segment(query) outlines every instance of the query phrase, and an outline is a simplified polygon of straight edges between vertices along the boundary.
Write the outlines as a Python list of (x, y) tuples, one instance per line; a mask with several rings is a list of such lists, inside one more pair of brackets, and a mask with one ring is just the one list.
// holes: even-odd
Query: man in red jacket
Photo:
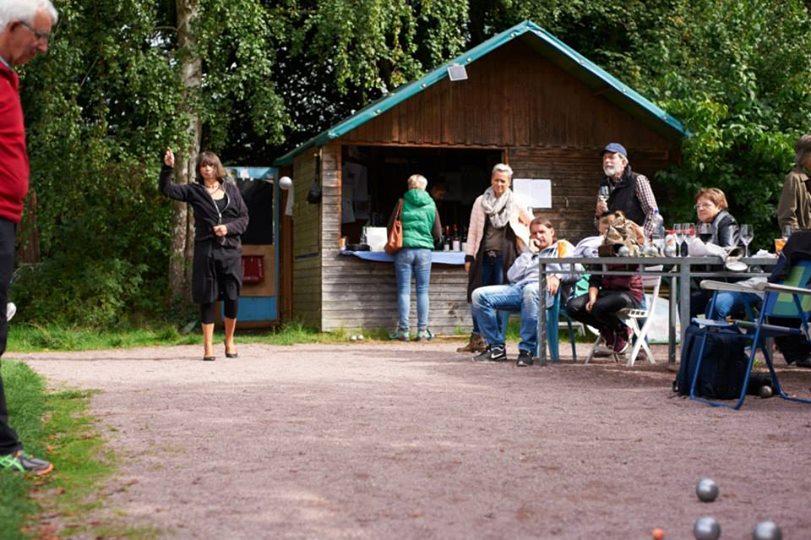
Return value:
[[(19, 93), (19, 78), (11, 67), (25, 64), (36, 56), (47, 52), (51, 30), (58, 17), (55, 9), (49, 0), (0, 0), (0, 306), (6, 306), (11, 275), (14, 269), (16, 226), (20, 221), (23, 209), (23, 202), (29, 188), (29, 166), (26, 144), (23, 114)], [(8, 423), (8, 414), (2, 380), (0, 376), (0, 469), (28, 472), (41, 476), (49, 473), (54, 468), (51, 463), (26, 454), (17, 435)], [(0, 356), (5, 351), (7, 338), (8, 324), (6, 317), (0, 316)]]

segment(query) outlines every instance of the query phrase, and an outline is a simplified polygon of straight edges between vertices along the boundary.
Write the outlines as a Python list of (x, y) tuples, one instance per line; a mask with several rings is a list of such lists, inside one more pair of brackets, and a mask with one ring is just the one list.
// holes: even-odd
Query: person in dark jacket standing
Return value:
[[(398, 326), (391, 338), (407, 342), (410, 338), (410, 324), (409, 320), (411, 276), (415, 275), (417, 299), (416, 305), (418, 322), (417, 341), (427, 341), (433, 337), (428, 327), (429, 292), (432, 252), (436, 244), (440, 240), (442, 227), (434, 200), (425, 190), (427, 183), (426, 177), (417, 174), (410, 176), (407, 183), (408, 189), (402, 199), (401, 219), (403, 234), (403, 246), (394, 256), (394, 264), (397, 286), (398, 316)], [(389, 220), (390, 230), (400, 205), (399, 201)]]
[(643, 227), (647, 239), (652, 236), (654, 226), (652, 220), (655, 211), (658, 207), (648, 178), (631, 170), (626, 149), (620, 143), (609, 143), (602, 151), (602, 163), (604, 176), (601, 181), (600, 188), (607, 187), (609, 194), (607, 201), (603, 201), (598, 197), (595, 213), (595, 220), (609, 212), (622, 211), (626, 218)]
[(204, 351), (203, 360), (214, 361), (213, 337), (216, 301), (222, 301), (224, 309), (225, 356), (232, 359), (238, 356), (233, 342), (237, 316), (239, 295), (242, 284), (241, 247), (241, 235), (245, 232), (249, 220), (247, 208), (235, 183), (229, 179), (218, 157), (210, 152), (203, 152), (198, 156), (196, 168), (196, 183), (183, 185), (171, 182), (175, 159), (171, 149), (167, 149), (159, 181), (160, 191), (166, 196), (176, 200), (187, 202), (194, 209), (195, 227), (195, 243), (192, 272), (192, 300), (201, 306), (201, 323), (204, 341)]
[[(22, 106), (19, 95), (19, 78), (11, 67), (26, 64), (38, 54), (45, 54), (48, 50), (51, 29), (58, 19), (56, 10), (49, 0), (5, 0), (0, 3), (0, 306), (6, 306), (11, 277), (15, 266), (15, 251), (16, 227), (20, 221), (23, 209), (23, 202), (29, 187), (29, 166)], [(23, 451), (23, 446), (16, 433), (8, 424), (8, 413), (2, 379), (0, 376), (0, 469), (31, 473), (41, 476), (53, 471), (53, 465), (47, 461), (33, 457)], [(0, 316), (0, 356), (5, 352), (8, 328), (7, 318)]]

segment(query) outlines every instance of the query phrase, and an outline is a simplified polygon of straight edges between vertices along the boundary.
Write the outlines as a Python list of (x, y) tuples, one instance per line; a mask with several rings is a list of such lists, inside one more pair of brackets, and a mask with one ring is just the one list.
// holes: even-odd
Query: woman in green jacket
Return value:
[[(427, 181), (424, 176), (416, 174), (408, 178), (408, 190), (402, 198), (401, 218), (403, 229), (403, 247), (395, 254), (394, 265), (396, 277), (399, 319), (397, 329), (392, 338), (404, 341), (410, 340), (409, 330), (410, 290), (412, 272), (416, 281), (418, 330), (416, 339), (422, 341), (431, 339), (432, 335), (428, 327), (429, 292), (432, 252), (436, 244), (441, 238), (441, 223), (434, 201), (426, 191)], [(389, 221), (389, 229), (398, 213), (396, 207)]]

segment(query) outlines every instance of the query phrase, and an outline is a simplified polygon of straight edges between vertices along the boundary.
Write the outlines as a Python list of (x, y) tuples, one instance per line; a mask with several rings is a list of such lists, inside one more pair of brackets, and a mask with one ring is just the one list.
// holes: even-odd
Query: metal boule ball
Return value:
[(778, 525), (774, 521), (768, 520), (757, 524), (753, 531), (753, 535), (752, 536), (753, 540), (782, 540), (782, 532)]
[(696, 540), (716, 540), (720, 537), (721, 531), (720, 525), (714, 517), (708, 516), (698, 517), (695, 523), (693, 529), (694, 536)]
[(773, 396), (773, 391), (771, 386), (767, 385), (764, 385), (759, 388), (758, 393), (759, 397), (765, 399), (769, 398)]
[(358, 342), (359, 341), (362, 341), (364, 338), (365, 337), (361, 334), (360, 333), (357, 337)]
[(703, 502), (712, 502), (719, 496), (719, 488), (716, 482), (708, 478), (704, 478), (699, 480), (696, 486), (696, 496)]
[(618, 249), (617, 254), (619, 257), (629, 257), (630, 255), (630, 251), (628, 247), (624, 245), (623, 245)]
[(352, 335), (350, 338), (351, 341), (356, 341), (358, 340), (358, 336), (356, 335)]

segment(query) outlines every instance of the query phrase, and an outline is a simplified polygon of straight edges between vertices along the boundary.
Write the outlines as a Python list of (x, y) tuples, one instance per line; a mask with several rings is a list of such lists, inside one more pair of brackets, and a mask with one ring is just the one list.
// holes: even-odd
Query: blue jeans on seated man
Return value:
[(416, 307), (418, 322), (418, 330), (427, 330), (428, 324), (430, 272), (432, 261), (432, 250), (425, 248), (406, 248), (399, 249), (394, 258), (394, 265), (396, 277), (398, 306), (398, 331), (409, 332), (409, 326), (410, 296), (412, 273), (414, 274), (416, 285)]
[(706, 313), (709, 319), (721, 320), (731, 315), (739, 316), (747, 314), (747, 305), (751, 308), (756, 308), (760, 306), (762, 302), (761, 298), (757, 295), (743, 292), (721, 291), (716, 294), (712, 312)]
[[(521, 316), (519, 350), (528, 352), (534, 356), (537, 348), (537, 328), (539, 312), (539, 291), (538, 282), (525, 284), (505, 285), (496, 285), (477, 288), (472, 295), (472, 311), (474, 316), (478, 321), (481, 334), (489, 346), (504, 346), (505, 342), (504, 332), (499, 323), (498, 312), (520, 312)], [(549, 298), (547, 298), (547, 308), (549, 305)]]

